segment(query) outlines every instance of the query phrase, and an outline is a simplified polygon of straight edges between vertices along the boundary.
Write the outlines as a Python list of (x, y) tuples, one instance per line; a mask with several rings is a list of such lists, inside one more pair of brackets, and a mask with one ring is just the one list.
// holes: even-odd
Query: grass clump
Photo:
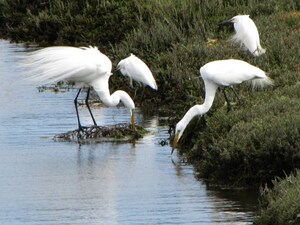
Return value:
[(274, 188), (270, 189), (266, 186), (261, 188), (261, 195), (262, 193), (261, 202), (261, 209), (258, 215), (253, 224), (256, 225), (283, 225), (281, 224), (290, 225), (295, 225), (300, 224), (300, 172), (298, 171), (293, 175), (286, 176), (283, 180), (283, 178), (276, 177), (273, 181)]
[(121, 123), (119, 124), (104, 126), (98, 126), (82, 127), (82, 129), (78, 129), (64, 133), (60, 134), (54, 136), (54, 140), (59, 141), (75, 142), (84, 143), (107, 142), (133, 142), (141, 138), (149, 132), (140, 126), (136, 126), (134, 131), (131, 124)]

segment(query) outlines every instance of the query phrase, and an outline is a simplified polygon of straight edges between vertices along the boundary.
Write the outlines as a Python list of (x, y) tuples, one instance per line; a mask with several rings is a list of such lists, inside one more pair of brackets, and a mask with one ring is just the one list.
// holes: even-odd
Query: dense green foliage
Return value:
[[(118, 61), (132, 53), (145, 60), (153, 72), (159, 87), (157, 93), (147, 88), (140, 106), (146, 111), (150, 108), (170, 118), (171, 128), (194, 103), (202, 103), (204, 95), (204, 85), (199, 76), (199, 68), (207, 62), (219, 59), (235, 58), (244, 60), (265, 70), (274, 81), (274, 86), (265, 90), (253, 91), (245, 84), (238, 86), (238, 91), (243, 100), (243, 106), (227, 113), (224, 99), (221, 93), (217, 93), (212, 109), (200, 119), (193, 120), (180, 143), (179, 153), (186, 153), (190, 161), (194, 162), (201, 178), (220, 183), (256, 186), (270, 180), (275, 176), (281, 176), (300, 167), (300, 118), (299, 114), (300, 106), (300, 43), (299, 39), (300, 27), (300, 2), (296, 0), (271, 0), (267, 1), (251, 0), (220, 0), (216, 1), (204, 0), (192, 0), (188, 1), (174, 0), (133, 1), (59, 0), (48, 1), (38, 0), (33, 1), (23, 0), (8, 1), (2, 0), (0, 10), (0, 35), (12, 40), (47, 45), (98, 45), (100, 50), (109, 56), (115, 66)], [(218, 30), (218, 22), (228, 19), (238, 14), (249, 14), (256, 24), (260, 33), (262, 47), (267, 49), (267, 53), (254, 59), (238, 46), (233, 46), (228, 41), (231, 34), (230, 29)], [(121, 88), (134, 96), (134, 90), (130, 89), (122, 76), (113, 76), (110, 89)], [(135, 100), (138, 105), (142, 98), (136, 95)]]
[[(85, 0), (73, 1), (67, 1), (55, 0), (51, 1), (37, 0), (15, 0), (13, 1), (3, 1), (1, 8), (2, 20), (1, 34), (15, 41), (22, 41), (35, 42), (45, 44), (70, 44), (75, 45), (82, 44), (86, 45), (91, 44), (96, 44), (100, 43), (104, 45), (120, 41), (128, 31), (132, 28), (135, 21), (134, 12), (138, 10), (132, 1), (89, 1)], [(125, 12), (130, 8), (130, 13)]]
[(261, 203), (261, 209), (259, 213), (259, 216), (255, 219), (254, 224), (257, 225), (296, 225), (300, 224), (300, 172), (298, 171), (295, 175), (291, 175), (286, 177), (285, 179), (277, 178), (273, 181), (274, 189), (269, 189), (265, 187), (261, 189), (262, 196)]

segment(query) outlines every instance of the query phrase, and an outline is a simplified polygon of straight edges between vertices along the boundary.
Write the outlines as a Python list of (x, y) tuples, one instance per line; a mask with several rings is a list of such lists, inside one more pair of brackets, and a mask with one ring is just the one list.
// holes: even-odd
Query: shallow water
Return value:
[[(22, 79), (22, 71), (17, 66), (17, 59), (26, 50), (21, 46), (10, 44), (6, 41), (0, 40), (0, 150), (0, 224), (152, 224), (201, 224), (205, 225), (216, 224), (251, 224), (257, 205), (256, 197), (245, 191), (211, 189), (204, 182), (195, 180), (193, 167), (182, 163), (175, 152), (171, 159), (170, 152), (170, 146), (161, 146), (159, 142), (168, 138), (167, 128), (164, 124), (163, 118), (152, 117), (146, 119), (137, 109), (136, 116), (136, 123), (142, 125), (151, 132), (135, 143), (103, 143), (78, 145), (77, 143), (57, 142), (52, 139), (54, 135), (76, 129), (77, 125), (73, 100), (76, 94), (76, 90), (57, 94), (48, 91), (38, 92), (36, 86), (25, 83)], [(129, 122), (129, 111), (122, 107), (115, 108), (100, 107), (92, 109), (99, 124), (105, 125), (123, 122)], [(80, 111), (83, 124), (91, 124), (87, 109), (81, 106)]]

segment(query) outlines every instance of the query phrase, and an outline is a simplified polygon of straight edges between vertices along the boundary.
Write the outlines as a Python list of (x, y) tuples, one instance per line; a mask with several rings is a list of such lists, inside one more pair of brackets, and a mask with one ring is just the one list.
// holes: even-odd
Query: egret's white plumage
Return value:
[(237, 15), (228, 21), (224, 21), (223, 24), (229, 23), (233, 23), (235, 32), (235, 34), (232, 38), (232, 42), (233, 41), (240, 44), (254, 56), (258, 56), (263, 54), (267, 51), (261, 47), (260, 42), (259, 33), (255, 24), (251, 18), (247, 15)]
[(131, 87), (132, 85), (132, 80), (134, 80), (139, 83), (150, 86), (152, 89), (157, 90), (157, 85), (152, 73), (148, 66), (140, 59), (132, 53), (130, 56), (122, 60), (118, 63), (118, 68), (124, 76), (128, 76), (130, 79)]
[(112, 65), (110, 59), (96, 48), (88, 47), (90, 48), (80, 48), (64, 46), (59, 46), (55, 47), (50, 47), (31, 52), (26, 55), (26, 59), (24, 61), (25, 65), (29, 65), (30, 69), (29, 71), (30, 75), (29, 79), (38, 83), (49, 84), (64, 80), (69, 81), (73, 81), (78, 84), (87, 85), (96, 80), (103, 77), (108, 77), (111, 75)]
[[(109, 79), (112, 74), (112, 64), (109, 58), (98, 50), (96, 47), (86, 47), (80, 48), (64, 46), (59, 46), (57, 47), (49, 47), (29, 53), (26, 57), (23, 62), (25, 66), (29, 67), (29, 80), (35, 82), (42, 84), (48, 84), (64, 80), (76, 82), (81, 87), (85, 85), (93, 87), (104, 104), (108, 106), (115, 106), (122, 102), (126, 107), (130, 109), (132, 126), (134, 126), (134, 116), (133, 112), (135, 108), (134, 102), (126, 92), (119, 90), (110, 95), (109, 86)], [(81, 127), (78, 114), (77, 114), (79, 126), (79, 129)], [(79, 91), (75, 99), (76, 102), (81, 89)], [(77, 112), (77, 104), (75, 102), (76, 112)], [(94, 117), (90, 111), (92, 118)]]
[(259, 68), (252, 65), (244, 61), (240, 60), (232, 59), (226, 60), (219, 60), (210, 62), (206, 64), (200, 68), (200, 75), (204, 81), (205, 89), (205, 99), (203, 104), (199, 105), (195, 105), (189, 109), (181, 120), (176, 124), (175, 134), (172, 153), (176, 146), (178, 141), (182, 135), (186, 127), (193, 118), (198, 115), (202, 116), (210, 109), (213, 103), (216, 91), (218, 87), (225, 87), (233, 85), (239, 84), (246, 81), (250, 81), (254, 87), (263, 87), (273, 84), (272, 80), (267, 76), (264, 71)]

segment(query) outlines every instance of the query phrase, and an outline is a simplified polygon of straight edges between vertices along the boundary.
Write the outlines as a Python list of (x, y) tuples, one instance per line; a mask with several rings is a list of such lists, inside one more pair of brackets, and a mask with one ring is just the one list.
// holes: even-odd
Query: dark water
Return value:
[[(17, 66), (17, 59), (24, 51), (24, 47), (10, 44), (6, 41), (0, 40), (0, 165), (0, 224), (79, 224), (201, 224), (206, 225), (217, 224), (251, 224), (257, 204), (256, 198), (248, 192), (232, 190), (216, 190), (208, 188), (203, 182), (195, 180), (193, 167), (185, 164), (175, 154), (170, 158), (170, 146), (161, 146), (158, 142), (168, 138), (167, 128), (164, 124), (163, 118), (146, 118), (137, 111), (137, 123), (150, 130), (150, 134), (133, 144), (103, 143), (80, 145), (76, 143), (54, 142), (53, 135), (71, 130), (77, 126), (73, 104), (76, 90), (68, 92), (56, 94), (52, 92), (38, 92), (36, 86), (27, 84), (22, 81), (22, 71)], [(125, 122), (129, 122), (129, 112), (124, 108), (111, 108), (101, 107), (92, 110), (99, 124), (104, 125)], [(91, 124), (86, 107), (81, 107), (80, 111), (84, 124)]]

